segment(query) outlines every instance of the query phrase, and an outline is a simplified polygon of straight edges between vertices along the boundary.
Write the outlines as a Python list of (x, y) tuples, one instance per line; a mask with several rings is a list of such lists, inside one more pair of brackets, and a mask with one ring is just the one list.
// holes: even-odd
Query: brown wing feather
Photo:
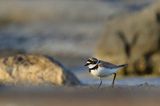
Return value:
[(100, 60), (99, 66), (111, 68), (114, 68), (118, 66), (111, 63)]

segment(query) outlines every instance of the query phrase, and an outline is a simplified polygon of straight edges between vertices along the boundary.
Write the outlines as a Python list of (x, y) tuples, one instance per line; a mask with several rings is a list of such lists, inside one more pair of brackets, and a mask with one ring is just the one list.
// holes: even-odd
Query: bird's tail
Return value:
[(116, 67), (120, 68), (127, 67), (129, 65), (127, 64), (122, 64), (124, 65), (119, 65)]

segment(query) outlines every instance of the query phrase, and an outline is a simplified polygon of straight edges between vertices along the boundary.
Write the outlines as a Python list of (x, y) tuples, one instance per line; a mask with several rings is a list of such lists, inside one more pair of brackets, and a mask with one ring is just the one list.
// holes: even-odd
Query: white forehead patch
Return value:
[(88, 60), (87, 63), (90, 63)]

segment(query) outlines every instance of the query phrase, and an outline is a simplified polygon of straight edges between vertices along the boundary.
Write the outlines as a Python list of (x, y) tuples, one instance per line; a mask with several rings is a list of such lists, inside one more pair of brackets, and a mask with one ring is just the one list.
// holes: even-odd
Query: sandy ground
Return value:
[(108, 87), (104, 87), (100, 89), (98, 89), (95, 87), (84, 86), (80, 87), (55, 87), (57, 88), (49, 87), (43, 87), (29, 88), (25, 88), (19, 87), (21, 88), (9, 87), (11, 88), (5, 87), (1, 87), (0, 92), (0, 106), (55, 106), (105, 106), (136, 106), (134, 105), (141, 106), (159, 106), (160, 100), (159, 102), (160, 93), (159, 86), (155, 87), (156, 86), (141, 85), (143, 86), (117, 86), (114, 88)]

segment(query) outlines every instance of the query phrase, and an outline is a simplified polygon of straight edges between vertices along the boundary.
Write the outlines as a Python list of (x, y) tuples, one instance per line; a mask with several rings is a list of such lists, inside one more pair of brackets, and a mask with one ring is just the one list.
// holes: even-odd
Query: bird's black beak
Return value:
[(88, 66), (90, 64), (87, 63), (83, 66)]

